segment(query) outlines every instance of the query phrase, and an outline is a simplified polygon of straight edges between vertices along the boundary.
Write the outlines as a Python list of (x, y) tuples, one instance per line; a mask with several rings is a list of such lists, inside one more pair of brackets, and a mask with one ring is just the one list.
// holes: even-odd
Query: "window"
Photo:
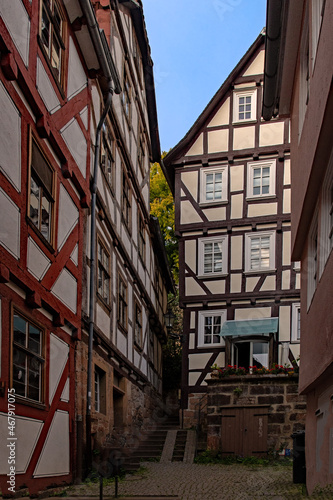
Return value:
[(321, 226), (320, 231), (321, 235), (320, 256), (320, 265), (319, 267), (320, 277), (324, 269), (333, 247), (333, 155), (332, 153), (328, 166), (326, 175), (324, 179), (321, 200)]
[(139, 128), (138, 141), (138, 146), (137, 144), (138, 150), (138, 163), (142, 174), (144, 173), (145, 169), (145, 136), (144, 131), (142, 126), (141, 124)]
[(255, 340), (244, 340), (231, 343), (231, 364), (239, 367), (243, 367), (247, 369), (251, 366), (255, 366), (258, 368), (263, 368), (261, 367), (269, 368), (269, 348), (270, 346), (269, 341)]
[(226, 319), (226, 310), (222, 311), (207, 311), (199, 312), (199, 318), (198, 347), (223, 346), (224, 344), (224, 340), (220, 335), (222, 326)]
[(228, 173), (228, 169), (226, 165), (225, 167), (211, 169), (213, 168), (202, 170), (202, 178), (201, 203), (210, 203), (227, 202)]
[(119, 274), (118, 283), (118, 321), (120, 325), (121, 326), (125, 329), (127, 329), (127, 306), (128, 308), (127, 301), (127, 287), (124, 281), (120, 275)]
[(105, 126), (102, 134), (101, 149), (101, 166), (105, 174), (107, 180), (111, 188), (115, 187), (114, 186), (115, 164), (114, 156), (115, 142), (113, 137), (108, 129)]
[(228, 264), (228, 257), (227, 236), (219, 237), (199, 239), (199, 276), (205, 277), (210, 276), (227, 274)]
[(268, 271), (275, 269), (275, 232), (269, 232), (265, 233), (245, 234), (245, 271), (250, 272)]
[(300, 332), (301, 334), (300, 325), (300, 305), (299, 303), (296, 303), (292, 304), (292, 330), (291, 341), (294, 342), (299, 342), (300, 340)]
[(145, 260), (145, 249), (146, 245), (145, 238), (145, 224), (143, 219), (139, 213), (138, 224), (138, 249), (139, 255), (144, 264)]
[(325, 5), (325, 0), (317, 0), (312, 2), (312, 68), (314, 67), (316, 56), (317, 49), (320, 33)]
[(95, 366), (94, 379), (94, 407), (96, 412), (102, 413), (106, 414), (106, 373), (102, 370), (99, 367)]
[(33, 224), (48, 242), (52, 244), (52, 225), (53, 207), (54, 201), (53, 197), (54, 173), (49, 164), (34, 140), (32, 138), (31, 155), (30, 188), (29, 207), (29, 217)]
[(124, 170), (123, 169), (122, 190), (122, 213), (123, 219), (128, 229), (130, 228), (131, 216), (131, 212), (130, 191), (130, 187), (128, 179), (126, 174)]
[(310, 87), (310, 72), (309, 49), (309, 33), (308, 18), (308, 14), (306, 13), (304, 18), (305, 20), (303, 27), (303, 31), (302, 35), (300, 51), (300, 71), (299, 86), (300, 84), (299, 93), (299, 137), (301, 136), (304, 120), (309, 99)]
[(125, 115), (128, 121), (129, 122), (130, 122), (131, 116), (131, 89), (128, 74), (126, 70), (126, 68), (124, 68), (123, 82), (122, 103)]
[(98, 243), (98, 293), (101, 298), (108, 304), (110, 304), (110, 256), (99, 240)]
[(247, 182), (247, 198), (258, 197), (265, 197), (275, 195), (275, 179), (276, 163), (275, 159), (270, 161), (248, 163)]
[(61, 81), (61, 69), (63, 57), (63, 53), (65, 46), (63, 41), (64, 23), (64, 18), (59, 3), (55, 0), (42, 0), (41, 5), (40, 37), (42, 44), (42, 46), (50, 62), (52, 69), (54, 75), (59, 82)]
[(13, 345), (12, 376), (12, 387), (15, 389), (16, 395), (24, 397), (37, 402), (43, 402), (43, 389), (44, 363), (45, 361), (43, 339), (44, 333), (42, 329), (32, 322), (14, 311), (13, 318)]
[(256, 120), (256, 89), (251, 90), (247, 90), (236, 92), (234, 93), (233, 116), (233, 122), (243, 122)]
[(307, 294), (308, 301), (308, 307), (309, 307), (313, 296), (317, 286), (318, 278), (318, 208), (316, 208), (315, 214), (313, 219), (309, 233), (308, 254), (308, 260), (307, 258), (308, 266), (308, 291), (307, 289), (308, 295)]
[(141, 348), (142, 348), (142, 310), (138, 303), (136, 301), (135, 303), (135, 308), (134, 329), (134, 341), (137, 346)]

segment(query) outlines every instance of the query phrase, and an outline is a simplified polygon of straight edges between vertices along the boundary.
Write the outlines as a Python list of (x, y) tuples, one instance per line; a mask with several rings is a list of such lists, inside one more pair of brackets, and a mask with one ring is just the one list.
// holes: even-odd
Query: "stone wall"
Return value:
[(268, 405), (268, 451), (287, 449), (292, 449), (292, 432), (305, 429), (306, 397), (298, 395), (298, 375), (263, 375), (259, 376), (249, 375), (246, 376), (231, 376), (227, 378), (208, 380), (208, 396), (207, 419), (208, 426), (207, 441), (207, 448), (217, 450), (221, 448), (221, 415), (222, 407), (231, 406), (245, 407), (247, 406)]

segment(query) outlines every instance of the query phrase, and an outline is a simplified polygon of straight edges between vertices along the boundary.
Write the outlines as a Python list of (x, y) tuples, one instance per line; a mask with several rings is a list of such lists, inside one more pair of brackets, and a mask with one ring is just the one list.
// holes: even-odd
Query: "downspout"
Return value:
[(91, 411), (92, 389), (92, 364), (93, 344), (94, 322), (95, 274), (96, 246), (96, 203), (97, 183), (100, 148), (100, 139), (102, 127), (111, 105), (113, 90), (111, 78), (108, 83), (108, 94), (101, 117), (96, 130), (95, 151), (94, 162), (93, 181), (91, 187), (91, 223), (90, 246), (90, 273), (89, 296), (89, 329), (88, 352), (87, 381), (87, 394), (86, 417), (86, 430), (87, 464), (87, 470), (91, 470), (92, 462), (91, 431)]
[(91, 427), (92, 381), (93, 334), (94, 332), (94, 321), (95, 265), (96, 244), (95, 240), (96, 234), (96, 200), (98, 168), (100, 149), (100, 137), (103, 124), (111, 105), (112, 97), (114, 90), (118, 95), (121, 91), (121, 88), (116, 69), (111, 56), (104, 32), (100, 29), (90, 0), (79, 0), (82, 11), (87, 21), (88, 28), (99, 62), (102, 73), (107, 81), (108, 89), (108, 93), (102, 114), (96, 130), (95, 154), (94, 161), (93, 181), (91, 187), (91, 224), (90, 247), (90, 274), (89, 297), (89, 328), (88, 351), (87, 376), (86, 413), (86, 470), (90, 471), (92, 464)]

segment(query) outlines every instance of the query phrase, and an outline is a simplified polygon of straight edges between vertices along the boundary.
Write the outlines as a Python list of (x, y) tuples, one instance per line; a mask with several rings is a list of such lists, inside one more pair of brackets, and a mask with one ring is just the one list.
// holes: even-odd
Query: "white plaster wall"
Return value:
[(84, 178), (86, 177), (87, 163), (87, 142), (81, 129), (76, 119), (72, 119), (71, 121), (64, 126), (60, 132), (67, 146)]
[(0, 169), (19, 192), (21, 191), (21, 121), (20, 114), (6, 90), (0, 81), (0, 107), (2, 116), (6, 118), (1, 120), (0, 149)]
[(244, 73), (243, 76), (247, 76), (258, 75), (262, 74), (264, 71), (264, 57), (265, 51), (261, 50), (258, 54), (257, 56)]
[(72, 261), (75, 265), (78, 265), (78, 245), (76, 245), (70, 257)]
[(276, 276), (267, 276), (264, 281), (260, 289), (260, 291), (272, 291), (276, 289)]
[(67, 93), (68, 99), (72, 98), (84, 88), (86, 87), (87, 83), (87, 78), (74, 43), (72, 37), (70, 37), (69, 46), (68, 81)]
[(26, 66), (28, 66), (29, 54), (30, 28), (30, 22), (28, 14), (21, 0), (0, 0), (0, 14), (10, 34), (12, 39)]
[(60, 250), (66, 241), (70, 233), (78, 222), (79, 216), (79, 211), (65, 187), (61, 183), (60, 187), (59, 198), (59, 209), (58, 232), (58, 250)]
[(201, 353), (199, 354), (189, 354), (189, 368), (190, 370), (195, 369), (204, 369), (206, 366), (211, 356), (211, 353)]
[(231, 195), (231, 219), (236, 219), (243, 218), (243, 201), (244, 195), (242, 194)]
[(282, 272), (282, 282), (281, 287), (283, 290), (290, 289), (290, 270), (285, 270), (283, 271)]
[(55, 335), (56, 334), (50, 333), (50, 352), (49, 375), (49, 395), (50, 403), (52, 403), (53, 398), (69, 356), (69, 346)]
[(206, 295), (206, 293), (196, 281), (192, 277), (188, 277), (186, 278), (185, 279), (185, 293), (187, 296), (202, 295)]
[(296, 280), (295, 287), (296, 289), (300, 289), (300, 273), (297, 273), (296, 276)]
[(282, 248), (282, 265), (290, 265), (291, 259), (291, 232), (289, 231), (285, 231), (284, 233), (283, 231)]
[(203, 134), (201, 133), (200, 135), (188, 151), (187, 150), (186, 156), (199, 155), (203, 154)]
[(279, 144), (283, 144), (284, 140), (284, 122), (278, 122), (274, 123), (266, 123), (260, 125), (259, 138), (259, 146), (262, 147)]
[(190, 318), (190, 327), (191, 329), (195, 328), (196, 322), (196, 313), (193, 311), (191, 311)]
[(235, 274), (231, 274), (230, 277), (230, 293), (239, 293), (241, 292), (242, 278), (242, 274), (237, 274), (239, 273)]
[[(16, 473), (21, 474), (25, 472), (27, 468), (41, 431), (42, 430), (43, 422), (39, 420), (23, 417), (19, 415), (15, 415), (15, 437), (17, 438), (15, 442), (15, 461)], [(8, 415), (5, 413), (0, 413), (0, 435), (3, 436), (0, 445), (0, 474), (9, 474), (8, 454), (8, 450), (7, 446), (8, 442), (5, 438), (8, 434)]]
[(290, 312), (290, 306), (280, 306), (279, 311), (279, 341), (290, 341), (290, 327), (291, 327), (290, 323), (291, 319)]
[(69, 402), (70, 394), (70, 390), (69, 392), (70, 386), (70, 380), (68, 377), (64, 387), (60, 400), (65, 402)]
[(233, 128), (233, 150), (249, 149), (254, 148), (255, 144), (255, 126), (247, 126), (245, 127)]
[(230, 166), (230, 190), (231, 192), (236, 191), (240, 191), (244, 189), (244, 165), (239, 165), (235, 166)]
[(50, 113), (54, 113), (56, 110), (60, 109), (60, 102), (50, 80), (45, 70), (42, 62), (37, 55), (37, 65), (36, 86), (39, 93), (46, 107)]
[(49, 268), (51, 264), (50, 260), (47, 258), (40, 248), (34, 241), (31, 237), (28, 237), (27, 254), (27, 267), (30, 272), (34, 275), (36, 279), (41, 280)]
[(0, 244), (8, 250), (17, 260), (20, 256), (20, 211), (19, 209), (4, 191), (0, 187), (0, 213), (7, 215), (0, 218)]
[(209, 289), (212, 294), (221, 294), (225, 293), (225, 280), (218, 280), (216, 281), (208, 281), (204, 282), (205, 286)]
[(256, 308), (249, 308), (235, 309), (235, 320), (248, 320), (255, 319), (270, 318), (271, 316), (271, 308), (269, 307), (260, 307)]
[(285, 160), (284, 165), (284, 181), (283, 179), (284, 185), (290, 185), (291, 183), (291, 173), (290, 164), (290, 160), (288, 159), (289, 160)]
[(229, 124), (230, 116), (230, 97), (228, 97), (216, 113), (211, 121), (208, 125), (208, 127), (220, 126), (227, 125)]
[(76, 313), (77, 309), (77, 281), (73, 275), (66, 269), (63, 269), (60, 274), (56, 281), (51, 290), (53, 294), (67, 306), (72, 312)]
[(248, 205), (248, 217), (254, 217), (270, 215), (276, 215), (277, 213), (277, 204), (278, 203), (274, 202), (273, 203), (251, 204)]
[(107, 338), (110, 338), (110, 317), (109, 315), (97, 301), (96, 306), (96, 323), (98, 327), (104, 334)]
[(41, 477), (57, 475), (65, 475), (70, 473), (70, 453), (69, 430), (69, 413), (61, 410), (57, 410), (53, 418), (44, 446), (34, 472), (34, 477)]
[(226, 207), (222, 206), (224, 207), (210, 208), (203, 209), (203, 212), (210, 222), (211, 221), (217, 221), (226, 220)]
[(124, 334), (118, 329), (117, 333), (117, 337), (116, 346), (120, 351), (123, 355), (127, 357), (128, 353), (127, 352), (127, 340)]
[(243, 268), (243, 237), (241, 236), (231, 236), (231, 268), (232, 270), (241, 269)]
[(194, 240), (189, 240), (185, 241), (185, 263), (189, 266), (192, 271), (196, 273), (196, 241)]
[(80, 117), (86, 129), (88, 130), (88, 107), (86, 106), (80, 113)]
[(290, 213), (291, 211), (291, 190), (288, 188), (283, 190), (283, 213)]
[(189, 191), (195, 200), (197, 200), (198, 194), (198, 173), (193, 171), (191, 172), (182, 172), (181, 175), (181, 180), (186, 187)]
[(188, 377), (188, 384), (189, 386), (193, 386), (197, 383), (198, 379), (201, 374), (201, 370), (200, 372), (189, 372)]
[(261, 277), (255, 277), (251, 276), (253, 277), (247, 277), (246, 280), (246, 292), (252, 292), (257, 284), (260, 278)]
[(229, 130), (227, 129), (223, 129), (221, 130), (216, 130), (208, 132), (208, 153), (223, 152), (228, 150), (228, 146)]
[(202, 222), (202, 220), (196, 209), (193, 206), (190, 201), (185, 200), (181, 202), (181, 224), (187, 224), (191, 223)]

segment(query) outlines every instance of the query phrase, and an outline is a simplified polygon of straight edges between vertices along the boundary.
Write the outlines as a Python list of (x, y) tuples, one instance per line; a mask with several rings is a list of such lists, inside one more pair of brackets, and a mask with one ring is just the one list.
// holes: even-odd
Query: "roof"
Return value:
[(250, 59), (264, 42), (265, 36), (264, 30), (263, 29), (257, 38), (221, 86), (185, 136), (181, 140), (163, 159), (165, 169), (168, 173), (168, 177), (171, 183), (170, 188), (174, 194), (174, 174), (173, 163), (183, 156), (184, 151), (188, 150), (198, 136), (205, 123), (210, 117), (225, 95), (232, 87), (233, 82), (241, 71), (246, 66)]

